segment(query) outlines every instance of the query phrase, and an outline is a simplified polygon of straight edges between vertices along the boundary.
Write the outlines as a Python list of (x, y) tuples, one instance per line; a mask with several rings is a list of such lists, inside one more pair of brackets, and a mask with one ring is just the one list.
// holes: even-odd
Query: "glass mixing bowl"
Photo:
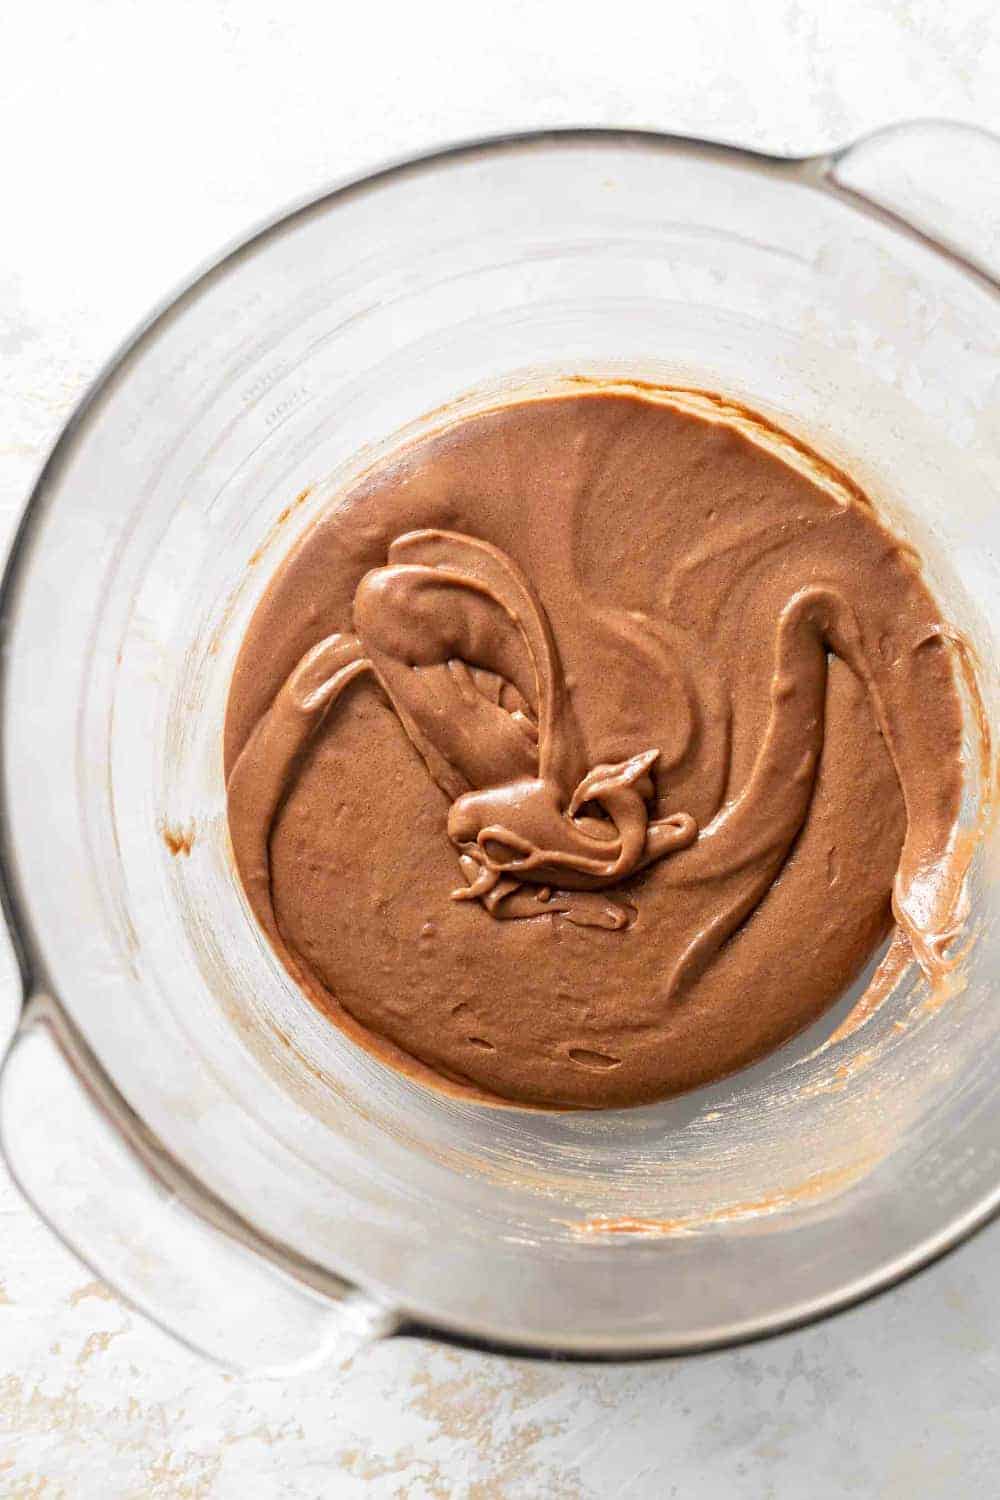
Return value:
[[(28, 1004), (3, 1074), (0, 1121), (10, 1167), (39, 1210), (88, 1263), (170, 1330), (233, 1366), (282, 1369), (348, 1353), (375, 1335), (420, 1331), (486, 1345), (610, 1358), (690, 1350), (775, 1330), (849, 1303), (925, 1262), (989, 1217), (1000, 1200), (1000, 945), (994, 837), (988, 828), (970, 873), (972, 947), (963, 988), (933, 1004), (912, 971), (862, 1030), (823, 1048), (859, 991), (803, 1038), (742, 1075), (659, 1106), (609, 1113), (552, 1114), (497, 1110), (441, 1096), (388, 1070), (326, 1022), (296, 990), (253, 922), (230, 861), (220, 736), (230, 671), (247, 621), (274, 568), (346, 479), (388, 444), (433, 426), (435, 408), (466, 409), (562, 375), (598, 375), (720, 390), (761, 411), (848, 469), (919, 551), (950, 617), (974, 645), (986, 716), (996, 722), (1000, 620), (999, 142), (962, 128), (930, 124), (893, 129), (827, 158), (787, 161), (648, 134), (578, 131), (468, 145), (385, 170), (289, 212), (225, 255), (153, 316), (105, 371), (62, 435), (37, 484), (5, 581), (2, 725), (3, 867)], [(993, 765), (979, 772), (971, 712), (969, 823), (984, 814)]]

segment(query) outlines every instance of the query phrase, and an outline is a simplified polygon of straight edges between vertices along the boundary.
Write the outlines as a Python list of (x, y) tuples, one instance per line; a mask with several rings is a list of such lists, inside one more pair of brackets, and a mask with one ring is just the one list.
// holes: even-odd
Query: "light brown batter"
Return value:
[(850, 482), (834, 484), (787, 439), (786, 461), (734, 425), (722, 403), (586, 388), (506, 405), (461, 420), (376, 467), (310, 529), (273, 580), (249, 627), (233, 678), (226, 728), (229, 822), (237, 865), (256, 916), (291, 972), (321, 1008), (382, 1057), (428, 1080), (534, 1106), (632, 1106), (704, 1083), (757, 1059), (815, 1018), (856, 976), (895, 918), (929, 967), (952, 934), (942, 873), (952, 853), (962, 786), (961, 710), (945, 628), (909, 549), (890, 534)]

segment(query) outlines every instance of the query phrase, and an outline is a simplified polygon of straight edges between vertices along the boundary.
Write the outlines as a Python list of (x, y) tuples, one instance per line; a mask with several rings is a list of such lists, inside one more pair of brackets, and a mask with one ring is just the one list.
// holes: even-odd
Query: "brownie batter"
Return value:
[(711, 397), (587, 387), (502, 405), (456, 422), (377, 465), (310, 529), (278, 572), (251, 622), (233, 677), (226, 727), (229, 822), (236, 863), (255, 915), (289, 970), (318, 1006), (377, 1054), (428, 1081), (502, 1102), (590, 1108), (639, 1104), (705, 1083), (755, 1060), (817, 1017), (855, 977), (895, 920), (930, 969), (953, 934), (949, 880), (962, 786), (962, 717), (947, 632), (910, 549), (884, 528), (859, 490), (797, 444)]

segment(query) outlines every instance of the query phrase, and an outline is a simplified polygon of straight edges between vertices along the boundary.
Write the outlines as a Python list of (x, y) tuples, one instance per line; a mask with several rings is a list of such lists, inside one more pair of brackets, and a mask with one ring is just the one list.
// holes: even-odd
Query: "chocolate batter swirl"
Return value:
[[(837, 997), (890, 925), (890, 903), (924, 963), (932, 966), (952, 934), (952, 887), (946, 877), (961, 793), (961, 711), (942, 625), (910, 555), (878, 522), (865, 501), (788, 446), (789, 463), (728, 424), (722, 411), (685, 412), (683, 396), (651, 398), (621, 391), (540, 398), (470, 417), (376, 469), (308, 533), (274, 581), (251, 626), (235, 673), (227, 726), (229, 822), (237, 865), (255, 913), (287, 965), (312, 996), (370, 1047), (420, 1075), (511, 1101), (590, 1106), (637, 1103), (721, 1075), (781, 1041)], [(465, 883), (439, 878), (446, 850)]]
[(363, 671), (373, 672), (432, 778), (452, 803), (447, 826), (468, 884), (452, 893), (453, 900), (478, 899), (491, 916), (504, 919), (564, 913), (576, 925), (622, 929), (633, 909), (584, 894), (611, 886), (697, 837), (696, 822), (684, 813), (649, 822), (646, 804), (654, 793), (650, 772), (660, 752), (654, 747), (615, 765), (599, 764), (580, 777), (582, 748), (548, 619), (531, 585), (510, 558), (489, 544), (447, 531), (413, 531), (390, 545), (387, 566), (368, 573), (360, 582), (352, 605), (357, 634), (336, 633), (307, 653), (257, 727), (229, 780), (229, 815), (236, 858), (245, 879), (250, 875), (268, 931), (277, 931), (271, 905), (268, 845), (270, 828), (295, 761), (342, 691)]

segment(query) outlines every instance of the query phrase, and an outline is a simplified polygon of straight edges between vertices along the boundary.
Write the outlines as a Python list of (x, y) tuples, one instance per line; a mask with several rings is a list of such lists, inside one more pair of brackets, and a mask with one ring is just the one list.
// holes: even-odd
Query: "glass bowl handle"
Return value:
[(315, 1289), (303, 1277), (309, 1270), (291, 1263), (283, 1268), (277, 1247), (267, 1248), (255, 1232), (167, 1157), (122, 1099), (78, 1031), (59, 1006), (45, 995), (30, 1000), (0, 1074), (0, 1141), (13, 1178), (35, 1211), (92, 1272), (101, 1277), (125, 1300), (182, 1343), (226, 1367), (244, 1373), (283, 1376), (328, 1363), (342, 1364), (370, 1342), (396, 1331), (400, 1317), (354, 1287), (317, 1270)]
[(981, 129), (953, 122), (932, 120), (910, 122), (882, 129), (833, 154), (822, 162), (824, 181), (870, 208), (893, 219), (996, 284), (1000, 277), (1000, 137)]

